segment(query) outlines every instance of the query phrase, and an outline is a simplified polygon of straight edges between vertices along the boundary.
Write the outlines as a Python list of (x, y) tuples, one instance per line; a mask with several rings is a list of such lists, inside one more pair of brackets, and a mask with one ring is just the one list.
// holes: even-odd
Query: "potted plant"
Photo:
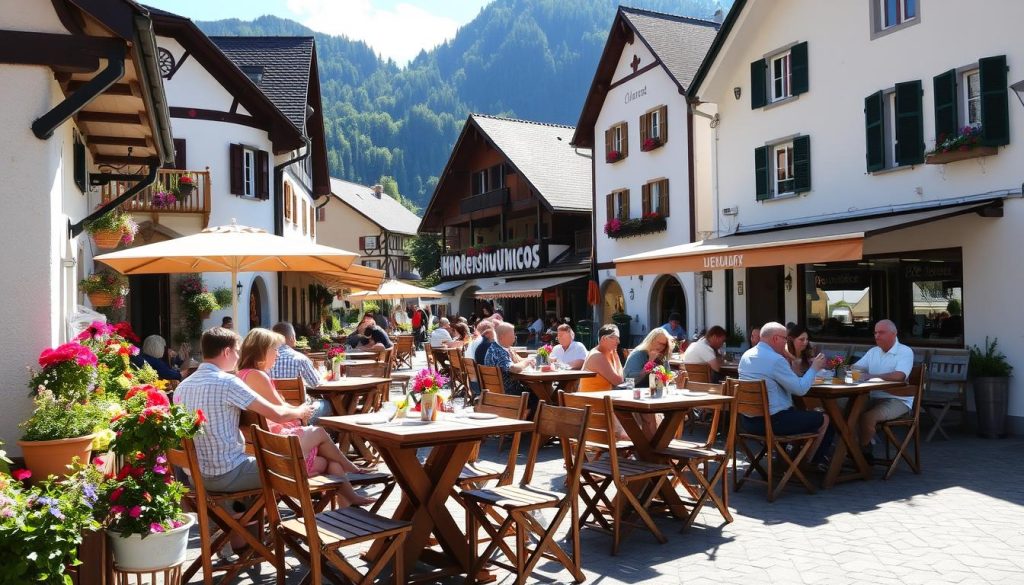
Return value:
[(125, 302), (124, 298), (128, 292), (128, 283), (127, 278), (120, 274), (109, 271), (102, 271), (91, 274), (79, 282), (79, 287), (89, 298), (90, 304), (96, 308), (104, 308), (109, 307), (122, 308)]
[(612, 163), (616, 162), (625, 158), (623, 152), (616, 150), (609, 150), (606, 155), (606, 162)]
[(231, 289), (226, 287), (219, 287), (214, 290), (213, 293), (215, 299), (218, 305), (222, 308), (230, 307), (233, 302), (233, 293)]
[(209, 318), (213, 310), (219, 310), (221, 307), (212, 293), (206, 291), (190, 296), (185, 300), (186, 306), (191, 313), (203, 319)]
[(34, 399), (35, 409), (30, 418), (22, 423), (23, 435), (18, 444), (22, 449), (27, 468), (38, 478), (44, 479), (51, 475), (62, 477), (68, 473), (67, 467), (77, 457), (80, 462), (89, 462), (95, 430), (104, 426), (106, 418), (105, 410), (97, 402), (85, 403), (56, 398), (52, 391), (43, 388)]
[(550, 357), (551, 352), (553, 349), (551, 345), (545, 345), (539, 348), (538, 347), (535, 357), (535, 362), (537, 367), (540, 367), (544, 365), (548, 364)]
[(184, 199), (191, 195), (195, 187), (195, 179), (189, 174), (184, 174), (177, 179), (174, 191), (180, 198)]
[(346, 358), (345, 349), (342, 345), (341, 347), (332, 347), (327, 350), (327, 355), (331, 362), (333, 379), (336, 380), (341, 377), (341, 368), (343, 363)]
[(441, 389), (449, 381), (446, 377), (425, 367), (413, 378), (413, 395), (419, 397), (419, 406), (422, 421), (433, 421), (437, 419), (437, 415), (440, 408), (439, 399), (439, 393)]
[(111, 446), (112, 450), (126, 462), (117, 475), (103, 485), (95, 513), (103, 519), (116, 563), (122, 569), (141, 571), (162, 569), (184, 562), (188, 541), (188, 532), (195, 519), (183, 513), (180, 503), (186, 487), (174, 479), (165, 453), (170, 449), (179, 447), (183, 439), (193, 437), (200, 431), (205, 418), (201, 410), (193, 412), (179, 405), (172, 405), (161, 390), (149, 385), (133, 387), (126, 395), (125, 410), (112, 418), (111, 427), (117, 435)]
[(132, 366), (130, 359), (139, 354), (139, 348), (132, 343), (140, 340), (126, 321), (112, 325), (96, 321), (76, 336), (75, 341), (92, 351), (96, 357), (96, 392), (121, 398), (136, 383), (139, 369)]
[(988, 438), (1002, 438), (1006, 436), (1006, 424), (1008, 408), (1009, 382), (1013, 367), (1002, 352), (998, 350), (998, 338), (990, 340), (986, 336), (984, 349), (971, 345), (968, 370), (971, 377), (978, 420), (978, 435)]
[(122, 243), (127, 245), (133, 242), (138, 229), (137, 225), (129, 214), (118, 209), (114, 209), (98, 218), (87, 223), (85, 229), (93, 238), (98, 248), (103, 249), (113, 249)]
[(153, 195), (151, 200), (151, 204), (154, 209), (163, 209), (172, 207), (177, 203), (178, 199), (174, 192), (167, 189), (161, 185)]

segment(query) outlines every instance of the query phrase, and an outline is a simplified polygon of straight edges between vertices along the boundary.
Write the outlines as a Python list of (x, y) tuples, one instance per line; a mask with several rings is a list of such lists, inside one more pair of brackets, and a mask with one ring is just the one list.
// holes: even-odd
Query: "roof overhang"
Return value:
[(586, 278), (586, 274), (565, 275), (541, 278), (534, 278), (509, 281), (475, 291), (475, 298), (486, 299), (513, 298), (538, 298), (542, 296), (544, 290), (558, 286), (579, 279)]

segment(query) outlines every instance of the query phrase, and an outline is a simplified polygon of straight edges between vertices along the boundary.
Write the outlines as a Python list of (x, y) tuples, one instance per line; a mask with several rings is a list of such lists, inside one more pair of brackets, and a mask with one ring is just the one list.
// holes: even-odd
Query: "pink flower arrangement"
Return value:
[(607, 221), (604, 227), (604, 232), (608, 235), (613, 235), (617, 233), (621, 230), (622, 226), (622, 222), (619, 218), (614, 218), (608, 221)]
[(97, 358), (94, 352), (76, 341), (72, 341), (61, 345), (56, 348), (48, 348), (43, 350), (40, 355), (38, 362), (41, 367), (45, 368), (69, 361), (73, 361), (80, 366), (95, 366), (97, 363)]
[(552, 346), (548, 344), (548, 345), (543, 346), (536, 351), (537, 355), (543, 357), (541, 358), (547, 359), (550, 355), (553, 350)]
[(644, 369), (645, 373), (655, 376), (658, 381), (663, 384), (667, 384), (673, 380), (675, 376), (663, 365), (659, 365), (652, 361), (649, 361), (645, 364)]
[(177, 197), (173, 192), (160, 190), (153, 194), (152, 203), (153, 208), (159, 209), (171, 207), (177, 203)]
[(340, 362), (346, 359), (345, 351), (345, 347), (332, 347), (327, 351), (327, 355), (332, 361), (332, 363)]
[(842, 367), (845, 363), (845, 360), (843, 356), (839, 356), (837, 355), (827, 360), (826, 364), (829, 369), (834, 369), (838, 367)]
[(644, 151), (649, 151), (654, 149), (662, 145), (660, 138), (654, 137), (648, 137), (642, 142), (641, 149)]
[(606, 162), (612, 163), (621, 160), (625, 157), (622, 151), (614, 150), (609, 150), (606, 155)]
[(421, 370), (416, 375), (413, 380), (413, 392), (417, 394), (430, 393), (435, 393), (441, 390), (442, 387), (448, 383), (448, 378), (438, 373), (426, 368)]

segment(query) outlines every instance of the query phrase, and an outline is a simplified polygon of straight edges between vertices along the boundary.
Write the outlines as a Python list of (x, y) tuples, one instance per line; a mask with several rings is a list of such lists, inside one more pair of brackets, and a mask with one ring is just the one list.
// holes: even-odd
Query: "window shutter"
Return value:
[(629, 219), (630, 215), (630, 192), (628, 189), (621, 191), (622, 202), (621, 207), (621, 219)]
[(667, 106), (663, 106), (660, 108), (659, 125), (659, 134), (662, 144), (667, 143), (668, 136), (667, 135)]
[(650, 184), (643, 184), (642, 187), (641, 200), (642, 198), (642, 206), (641, 217), (645, 216), (652, 211), (651, 206), (650, 188)]
[(358, 239), (358, 245), (360, 250), (365, 250), (365, 237), (361, 235)]
[(269, 153), (261, 150), (257, 151), (256, 186), (256, 194), (257, 198), (265, 200), (269, 199)]
[(284, 218), (289, 221), (291, 220), (293, 211), (291, 197), (291, 187), (289, 183), (285, 182), (283, 187), (284, 195)]
[(669, 179), (665, 179), (660, 181), (659, 200), (659, 210), (662, 216), (667, 217), (669, 216)]
[(1008, 100), (1007, 93), (1007, 68), (1005, 55), (979, 59), (979, 65), (981, 96), (982, 144), (989, 146), (999, 146), (1009, 144)]
[(650, 133), (649, 129), (651, 116), (649, 113), (644, 113), (646, 114), (641, 115), (639, 120), (640, 128), (640, 142), (641, 146), (643, 145), (645, 140), (649, 137)]
[(769, 199), (771, 194), (769, 190), (768, 153), (769, 149), (766, 145), (755, 149), (755, 192), (757, 201)]
[(299, 201), (297, 196), (294, 190), (292, 190), (291, 195), (293, 213), (292, 216), (292, 221), (293, 225), (298, 226), (298, 209)]
[(316, 236), (316, 220), (317, 210), (315, 207), (311, 206), (309, 210), (309, 217), (310, 233), (313, 238), (317, 237)]
[(608, 155), (612, 150), (612, 135), (614, 128), (605, 131), (605, 147), (606, 161)]
[(809, 136), (801, 136), (794, 139), (793, 143), (794, 171), (794, 192), (799, 193), (811, 190), (810, 141)]
[(244, 195), (243, 176), (243, 147), (239, 144), (230, 144), (229, 151), (230, 173), (230, 193), (234, 195)]
[(175, 152), (174, 155), (174, 162), (164, 168), (170, 168), (178, 170), (183, 170), (187, 169), (186, 162), (187, 162), (186, 151), (186, 139), (173, 139), (173, 144)]
[(885, 167), (885, 143), (884, 120), (884, 99), (883, 92), (879, 91), (865, 98), (866, 151), (866, 167), (868, 172), (878, 171)]
[(616, 217), (615, 211), (614, 198), (615, 195), (614, 192), (606, 195), (606, 221), (610, 221), (612, 219)]
[(807, 92), (809, 88), (808, 55), (807, 42), (803, 42), (792, 47), (790, 54), (791, 82), (791, 91), (792, 95), (798, 95)]
[(895, 164), (900, 165), (922, 164), (924, 160), (922, 101), (922, 81), (916, 80), (911, 82), (897, 83), (895, 87), (895, 136), (896, 140), (895, 151)]
[(623, 158), (627, 157), (629, 152), (628, 131), (628, 122), (621, 123), (622, 131), (622, 152)]
[(764, 107), (767, 103), (767, 62), (762, 59), (751, 63), (750, 67), (751, 75), (751, 87), (750, 91), (751, 99), (751, 108), (756, 109)]
[(936, 147), (947, 138), (957, 133), (958, 127), (958, 110), (957, 77), (956, 69), (952, 69), (933, 78), (934, 98), (935, 132)]

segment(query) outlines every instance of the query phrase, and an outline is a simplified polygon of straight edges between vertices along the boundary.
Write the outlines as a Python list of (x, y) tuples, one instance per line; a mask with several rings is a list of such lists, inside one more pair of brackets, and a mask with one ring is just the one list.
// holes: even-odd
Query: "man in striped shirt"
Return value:
[[(285, 343), (278, 348), (276, 361), (270, 372), (272, 378), (283, 378), (294, 379), (301, 376), (305, 384), (306, 388), (315, 387), (320, 384), (320, 375), (314, 367), (310, 358), (294, 349), (296, 342), (296, 333), (294, 327), (289, 322), (279, 322), (273, 326), (272, 330), (285, 338)], [(310, 423), (315, 424), (320, 417), (332, 415), (333, 411), (328, 400), (322, 398), (314, 401), (315, 411)]]

